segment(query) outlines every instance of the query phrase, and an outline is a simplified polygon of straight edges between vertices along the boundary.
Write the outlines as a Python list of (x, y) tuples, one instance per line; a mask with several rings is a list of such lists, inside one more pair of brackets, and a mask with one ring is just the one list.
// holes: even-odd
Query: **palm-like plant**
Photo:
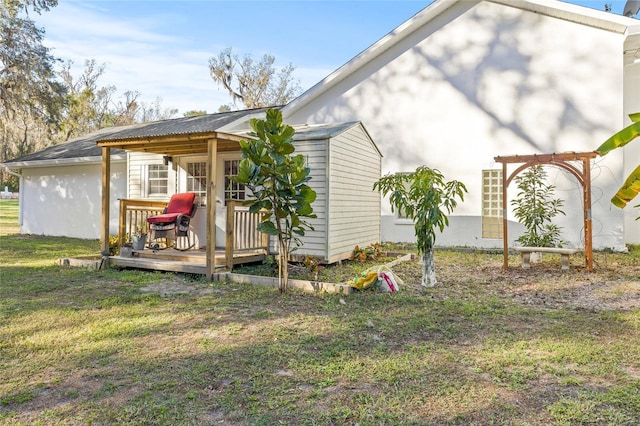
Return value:
[[(612, 136), (599, 147), (595, 151), (602, 157), (614, 149), (624, 146), (640, 135), (640, 113), (634, 113), (629, 116), (633, 123), (627, 127)], [(637, 196), (640, 191), (640, 164), (627, 178), (623, 184), (612, 198), (611, 203), (620, 208), (624, 208), (631, 200)], [(640, 207), (640, 204), (633, 207)], [(640, 215), (637, 219), (636, 220), (640, 219)]]

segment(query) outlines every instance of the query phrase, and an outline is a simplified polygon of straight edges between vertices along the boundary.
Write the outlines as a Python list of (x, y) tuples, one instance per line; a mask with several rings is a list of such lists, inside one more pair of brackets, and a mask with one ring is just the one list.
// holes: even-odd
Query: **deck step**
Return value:
[(147, 249), (143, 250), (133, 250), (133, 256), (139, 258), (150, 258), (160, 260), (164, 260), (199, 263), (206, 263), (206, 253), (203, 251), (188, 251), (182, 252), (171, 249), (163, 250), (154, 250)]

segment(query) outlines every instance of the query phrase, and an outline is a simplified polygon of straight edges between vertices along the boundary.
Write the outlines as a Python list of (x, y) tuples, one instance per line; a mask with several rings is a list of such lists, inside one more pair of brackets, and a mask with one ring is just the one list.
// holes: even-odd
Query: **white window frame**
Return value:
[[(145, 185), (144, 192), (145, 196), (150, 198), (159, 197), (165, 197), (170, 194), (171, 183), (170, 174), (170, 167), (163, 164), (146, 164), (144, 172), (144, 181)], [(155, 181), (165, 181), (166, 187), (165, 192), (152, 192), (153, 184), (151, 183)], [(160, 171), (159, 168), (164, 168), (163, 172), (167, 173), (165, 177), (152, 177), (151, 174), (155, 171)]]
[[(206, 188), (207, 184), (207, 163), (206, 159), (188, 159), (185, 164), (184, 170), (185, 176), (185, 190), (188, 192), (192, 192), (196, 193), (196, 201), (199, 206), (206, 206), (207, 197), (206, 199), (207, 192)], [(204, 172), (204, 175), (193, 175), (189, 173), (189, 165), (198, 165), (198, 167), (204, 166), (199, 172)], [(195, 182), (199, 182), (201, 187), (200, 189), (196, 189), (190, 186)], [(204, 178), (204, 184), (200, 180)]]
[(221, 185), (220, 186), (221, 190), (219, 195), (222, 200), (223, 205), (226, 205), (226, 201), (228, 193), (232, 194), (242, 195), (242, 197), (234, 198), (235, 199), (243, 200), (247, 199), (247, 188), (243, 185), (235, 183), (230, 182), (233, 186), (237, 186), (239, 187), (229, 190), (228, 191), (227, 184), (227, 179), (231, 176), (236, 176), (227, 174), (226, 166), (228, 162), (235, 161), (239, 162), (242, 158), (240, 153), (235, 153), (228, 155), (224, 155), (220, 157), (220, 171), (219, 173)]

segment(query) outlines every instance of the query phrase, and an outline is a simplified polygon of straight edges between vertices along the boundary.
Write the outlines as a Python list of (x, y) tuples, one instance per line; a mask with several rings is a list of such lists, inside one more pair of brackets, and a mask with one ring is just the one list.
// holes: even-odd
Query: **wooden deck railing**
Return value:
[[(257, 227), (261, 220), (261, 213), (250, 213), (248, 207), (242, 206), (242, 201), (227, 200), (225, 259), (226, 267), (230, 270), (233, 265), (233, 259), (234, 253), (257, 251), (268, 252), (269, 242), (268, 235), (257, 231)], [(120, 199), (119, 228), (119, 240), (120, 246), (129, 241), (133, 232), (140, 226), (147, 231), (147, 217), (161, 213), (168, 203), (163, 201)]]
[(120, 199), (119, 228), (119, 235), (118, 235), (120, 247), (125, 243), (129, 241), (133, 233), (138, 227), (142, 229), (146, 232), (148, 230), (147, 223), (147, 217), (163, 213), (163, 209), (167, 206), (168, 202), (162, 201), (124, 199)]
[(231, 270), (233, 265), (233, 254), (244, 251), (256, 251), (261, 250), (267, 253), (269, 244), (269, 240), (268, 235), (262, 233), (257, 230), (257, 226), (261, 221), (261, 213), (250, 213), (248, 207), (242, 206), (242, 201), (228, 200), (227, 202), (225, 256), (227, 269)]

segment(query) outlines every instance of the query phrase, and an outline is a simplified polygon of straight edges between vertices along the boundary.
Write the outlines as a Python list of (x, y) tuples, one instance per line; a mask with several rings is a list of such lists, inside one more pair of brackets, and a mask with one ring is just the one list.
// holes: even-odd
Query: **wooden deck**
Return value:
[[(206, 275), (207, 271), (206, 264), (206, 250), (199, 250), (179, 251), (174, 249), (158, 250), (144, 249), (146, 250), (133, 250), (133, 257), (110, 256), (109, 260), (110, 266), (120, 268), (133, 268), (140, 269), (198, 274)], [(233, 254), (233, 264), (235, 265), (262, 261), (265, 257), (264, 251), (257, 251), (251, 252), (247, 251)], [(227, 269), (225, 251), (223, 250), (216, 250), (215, 257), (215, 269), (221, 271)]]
[[(243, 206), (242, 201), (234, 200), (226, 200), (226, 226), (225, 249), (215, 251), (214, 271), (232, 270), (234, 265), (261, 261), (265, 258), (269, 248), (269, 235), (260, 233), (257, 229), (258, 224), (262, 221), (263, 212), (250, 212), (249, 207)], [(172, 249), (156, 250), (147, 248), (143, 250), (133, 250), (133, 257), (111, 256), (109, 262), (111, 266), (123, 268), (133, 268), (209, 275), (213, 272), (207, 268), (207, 254), (206, 249), (198, 250), (180, 251)], [(121, 248), (130, 240), (135, 231), (140, 230), (144, 232), (148, 231), (148, 217), (161, 213), (168, 203), (163, 201), (145, 200), (121, 199), (120, 204), (118, 241)], [(193, 234), (193, 228), (188, 231)]]

